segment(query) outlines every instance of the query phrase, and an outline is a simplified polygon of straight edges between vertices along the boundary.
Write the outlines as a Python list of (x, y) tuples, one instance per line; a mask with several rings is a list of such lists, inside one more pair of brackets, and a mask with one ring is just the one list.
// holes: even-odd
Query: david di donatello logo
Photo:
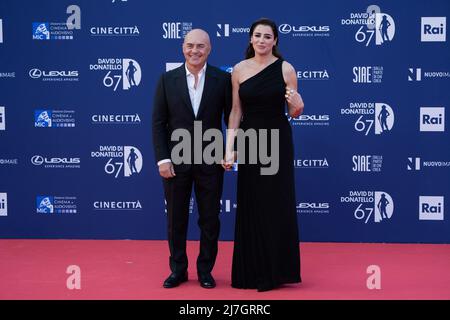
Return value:
[(353, 126), (355, 131), (363, 133), (367, 137), (373, 129), (374, 135), (387, 135), (393, 130), (395, 119), (395, 115), (392, 107), (385, 103), (359, 102), (351, 102), (347, 108), (341, 108), (341, 116), (349, 116), (358, 117)]
[(372, 44), (379, 46), (388, 44), (393, 41), (396, 28), (394, 19), (389, 14), (382, 12), (380, 7), (377, 5), (369, 5), (365, 12), (352, 12), (348, 17), (341, 19), (341, 25), (354, 28), (358, 28), (355, 33), (354, 37), (357, 42), (363, 44), (367, 47)]
[(111, 88), (115, 91), (118, 90), (120, 83), (123, 90), (133, 90), (140, 85), (142, 77), (142, 70), (138, 62), (135, 60), (127, 58), (98, 58), (96, 64), (90, 64), (89, 69), (91, 71), (100, 71), (106, 73), (102, 80), (104, 87)]
[(91, 151), (91, 158), (101, 158), (108, 159), (104, 166), (104, 170), (107, 175), (112, 175), (117, 179), (121, 174), (125, 177), (130, 177), (138, 175), (141, 171), (143, 166), (143, 159), (142, 154), (139, 149), (133, 146), (99, 146), (98, 151)]
[(354, 218), (362, 221), (366, 224), (372, 221), (376, 223), (384, 222), (389, 220), (392, 218), (394, 211), (394, 202), (392, 197), (387, 192), (381, 191), (376, 191), (357, 190), (351, 191), (345, 196), (341, 196), (341, 203), (353, 203), (358, 206), (354, 209), (353, 214)]

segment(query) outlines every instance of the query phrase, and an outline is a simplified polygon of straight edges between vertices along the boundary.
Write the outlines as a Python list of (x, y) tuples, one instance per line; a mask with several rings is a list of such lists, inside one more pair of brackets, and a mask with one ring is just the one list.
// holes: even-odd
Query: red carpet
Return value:
[[(232, 250), (233, 242), (221, 242), (216, 266), (213, 274), (218, 282), (215, 289), (204, 289), (200, 287), (196, 278), (195, 262), (199, 243), (192, 240), (187, 246), (190, 260), (189, 281), (174, 289), (162, 289), (162, 282), (169, 273), (168, 264), (168, 249), (165, 241), (55, 240), (0, 240), (0, 299), (158, 299), (171, 300), (175, 299), (198, 300), (213, 299), (217, 300), (272, 299), (300, 300), (313, 299), (450, 299), (450, 245), (402, 244), (301, 243), (301, 251), (303, 284), (289, 285), (267, 292), (259, 293), (254, 290), (240, 290), (231, 288), (230, 281)], [(67, 290), (66, 283), (69, 276), (66, 272), (69, 265), (78, 265), (81, 271), (81, 289)], [(381, 273), (381, 289), (368, 290), (366, 283), (371, 274), (366, 271), (369, 265), (379, 265)]]

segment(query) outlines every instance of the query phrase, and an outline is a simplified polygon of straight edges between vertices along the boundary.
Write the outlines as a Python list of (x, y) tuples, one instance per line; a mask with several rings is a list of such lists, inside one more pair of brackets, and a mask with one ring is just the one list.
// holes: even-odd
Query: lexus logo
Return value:
[(291, 25), (287, 24), (281, 24), (279, 27), (279, 32), (283, 34), (291, 33), (292, 29)]
[(40, 165), (43, 164), (44, 160), (44, 158), (42, 156), (36, 155), (34, 156), (33, 156), (31, 160), (32, 164), (36, 165)]
[(42, 73), (42, 71), (36, 68), (32, 69), (29, 72), (30, 77), (36, 79), (41, 77)]

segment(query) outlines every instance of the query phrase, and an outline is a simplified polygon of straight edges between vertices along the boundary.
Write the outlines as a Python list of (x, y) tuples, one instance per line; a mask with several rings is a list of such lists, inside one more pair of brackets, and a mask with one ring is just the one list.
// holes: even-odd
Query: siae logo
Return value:
[(353, 68), (353, 80), (352, 78), (353, 83), (380, 83), (382, 82), (383, 74), (383, 66), (356, 66), (354, 67)]
[(380, 155), (353, 155), (352, 158), (353, 167), (352, 165), (352, 171), (357, 172), (381, 172), (382, 166), (383, 157)]
[(190, 22), (164, 22), (163, 24), (162, 22), (163, 35), (163, 39), (180, 39), (184, 38), (187, 33), (192, 30), (192, 23)]

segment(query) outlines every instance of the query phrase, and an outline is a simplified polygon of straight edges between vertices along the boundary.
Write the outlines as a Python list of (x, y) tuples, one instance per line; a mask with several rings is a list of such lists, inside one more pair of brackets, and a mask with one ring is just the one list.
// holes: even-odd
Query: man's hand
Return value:
[(164, 178), (171, 178), (175, 176), (175, 173), (173, 165), (171, 162), (166, 162), (168, 163), (163, 163), (160, 165), (159, 166), (159, 171), (160, 175)]

